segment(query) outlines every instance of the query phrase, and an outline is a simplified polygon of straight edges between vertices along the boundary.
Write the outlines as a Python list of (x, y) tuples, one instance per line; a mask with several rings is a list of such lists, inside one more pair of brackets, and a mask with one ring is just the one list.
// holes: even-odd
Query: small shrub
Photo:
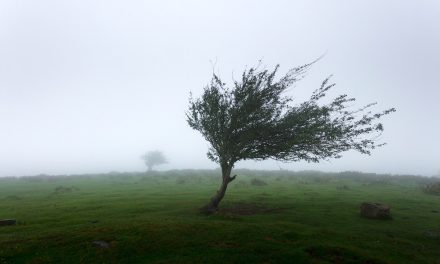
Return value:
[(260, 179), (255, 178), (251, 180), (251, 185), (256, 186), (264, 186), (268, 184), (264, 181)]
[(440, 195), (440, 182), (434, 182), (436, 183), (429, 184), (424, 187), (424, 192), (428, 194), (436, 195)]

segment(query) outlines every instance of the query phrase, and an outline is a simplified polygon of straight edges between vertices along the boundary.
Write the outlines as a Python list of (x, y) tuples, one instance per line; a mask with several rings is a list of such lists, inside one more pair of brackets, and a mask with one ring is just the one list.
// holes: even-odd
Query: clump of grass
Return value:
[(8, 200), (19, 200), (23, 199), (19, 196), (15, 195), (11, 195), (7, 196), (3, 199)]
[(54, 189), (54, 193), (57, 194), (69, 193), (73, 191), (78, 189), (79, 188), (71, 187), (60, 186), (62, 185), (58, 186)]
[(432, 183), (425, 186), (423, 190), (424, 190), (425, 193), (435, 195), (440, 195), (440, 182), (434, 182), (436, 183)]
[(351, 188), (349, 186), (344, 184), (344, 185), (339, 186), (335, 187), (339, 190), (348, 190)]
[(282, 181), (283, 179), (283, 177), (281, 176), (279, 176), (274, 180), (278, 181)]
[(186, 179), (182, 177), (178, 177), (176, 180), (176, 184), (180, 184), (178, 185), (185, 184), (186, 183)]
[(248, 187), (249, 186), (248, 182), (247, 182), (243, 180), (239, 180), (236, 184), (236, 186), (241, 187)]
[(322, 184), (329, 183), (332, 179), (330, 177), (326, 176), (312, 176), (314, 177), (310, 177), (310, 181), (317, 184)]
[(253, 178), (251, 181), (251, 185), (256, 186), (264, 186), (268, 184), (266, 182), (262, 180), (257, 178)]

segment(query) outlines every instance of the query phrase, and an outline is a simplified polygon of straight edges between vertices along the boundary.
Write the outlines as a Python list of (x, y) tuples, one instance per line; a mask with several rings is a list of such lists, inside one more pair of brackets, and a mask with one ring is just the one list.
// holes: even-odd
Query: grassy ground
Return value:
[[(19, 221), (17, 226), (0, 227), (0, 263), (440, 263), (440, 196), (424, 193), (421, 187), (434, 179), (411, 177), (395, 177), (380, 175), (352, 173), (329, 174), (316, 172), (305, 172), (297, 173), (282, 171), (275, 172), (242, 170), (236, 172), (239, 176), (232, 182), (218, 214), (211, 216), (200, 215), (197, 211), (217, 189), (220, 180), (218, 171), (174, 171), (145, 174), (114, 174), (67, 177), (44, 177), (12, 179), (0, 179), (0, 218), (15, 218)], [(359, 206), (362, 201), (382, 202), (391, 206), (393, 220), (374, 220), (364, 219), (359, 216)], [(263, 180), (268, 185), (256, 186), (251, 184), (253, 179)], [(103, 241), (102, 245), (95, 245), (92, 241)]]

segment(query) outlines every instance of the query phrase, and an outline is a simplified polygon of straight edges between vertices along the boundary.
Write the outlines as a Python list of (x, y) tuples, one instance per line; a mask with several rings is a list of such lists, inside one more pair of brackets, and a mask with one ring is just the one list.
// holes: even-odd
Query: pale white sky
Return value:
[(233, 75), (238, 75), (245, 67), (254, 65), (262, 58), (267, 68), (279, 63), (283, 72), (292, 67), (309, 62), (325, 53), (325, 57), (311, 69), (307, 77), (291, 92), (298, 102), (310, 94), (330, 73), (337, 84), (331, 95), (346, 93), (357, 98), (357, 106), (377, 101), (379, 110), (395, 106), (398, 112), (384, 118), (385, 131), (381, 139), (389, 144), (368, 156), (349, 152), (341, 159), (317, 164), (297, 163), (286, 164), (272, 161), (238, 163), (237, 167), (265, 169), (314, 169), (328, 171), (354, 170), (370, 172), (433, 175), (440, 171), (440, 128), (438, 116), (440, 112), (438, 71), (440, 67), (440, 1), (426, 1), (224, 1), (138, 0), (120, 1), (0, 0), (0, 175), (66, 174), (117, 171), (138, 171), (146, 169), (139, 157), (147, 150), (161, 149), (171, 162), (160, 168), (213, 168), (217, 166), (206, 158), (207, 144), (199, 134), (187, 126), (184, 113), (187, 109), (189, 91), (198, 96), (211, 77), (213, 63), (225, 81), (230, 82)]

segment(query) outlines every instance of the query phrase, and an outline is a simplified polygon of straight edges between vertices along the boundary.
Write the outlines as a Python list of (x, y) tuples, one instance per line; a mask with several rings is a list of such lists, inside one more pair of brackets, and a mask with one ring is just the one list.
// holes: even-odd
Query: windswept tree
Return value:
[(164, 155), (161, 151), (156, 151), (158, 150), (154, 151), (150, 151), (141, 157), (144, 161), (147, 167), (148, 167), (148, 171), (152, 171), (153, 167), (154, 166), (168, 163), (168, 162)]
[(244, 71), (239, 80), (234, 80), (232, 87), (228, 88), (218, 75), (214, 73), (211, 82), (205, 88), (200, 98), (194, 98), (190, 95), (189, 109), (186, 113), (189, 126), (200, 132), (211, 145), (207, 154), (209, 159), (219, 164), (222, 172), (222, 180), (220, 188), (207, 205), (202, 208), (203, 212), (210, 213), (217, 211), (220, 202), (224, 197), (228, 184), (235, 179), (236, 175), (230, 176), (235, 163), (241, 160), (259, 160), (272, 159), (282, 161), (295, 161), (304, 160), (310, 162), (315, 162), (332, 158), (340, 158), (342, 152), (353, 149), (363, 154), (370, 154), (370, 151), (385, 144), (376, 141), (383, 130), (383, 125), (377, 121), (383, 116), (395, 111), (393, 107), (377, 113), (371, 113), (370, 108), (377, 103), (372, 103), (353, 110), (351, 106), (355, 100), (344, 94), (336, 97), (327, 103), (322, 103), (322, 99), (335, 84), (330, 82), (330, 76), (324, 80), (319, 88), (314, 91), (308, 100), (298, 104), (293, 104), (293, 99), (285, 94), (286, 90), (291, 87), (302, 78), (313, 63), (291, 69), (280, 78), (275, 77), (280, 66), (277, 65), (273, 70), (261, 69), (254, 67)]

